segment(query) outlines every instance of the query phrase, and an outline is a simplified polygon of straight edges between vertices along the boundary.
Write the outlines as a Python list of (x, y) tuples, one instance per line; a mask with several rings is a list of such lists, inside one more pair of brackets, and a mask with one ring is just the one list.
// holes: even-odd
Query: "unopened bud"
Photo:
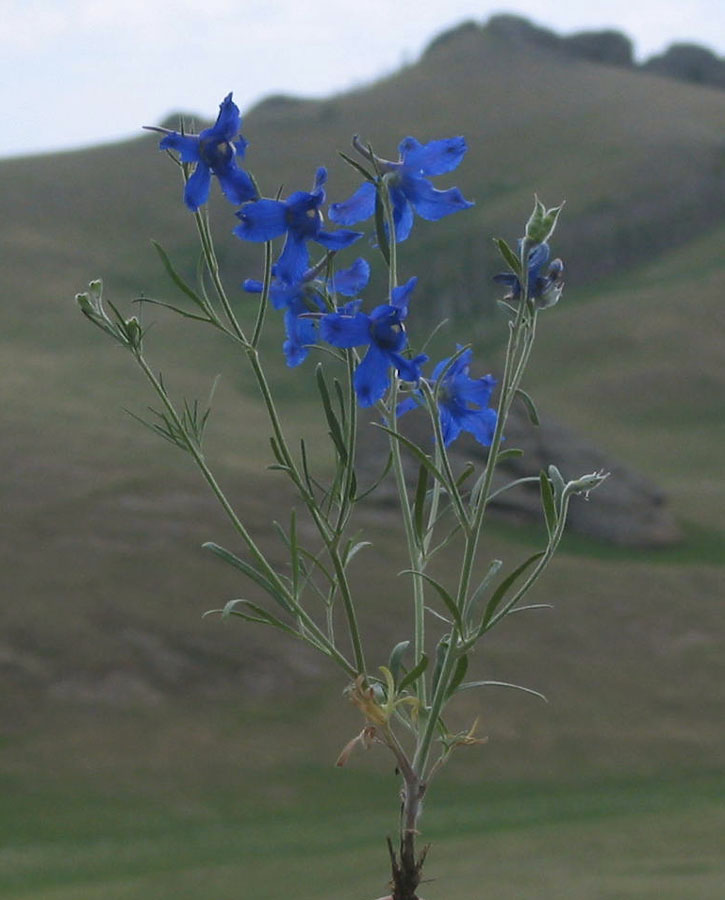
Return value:
[(560, 211), (563, 207), (563, 204), (557, 207), (546, 209), (543, 203), (535, 195), (535, 205), (527, 223), (525, 236), (527, 241), (533, 244), (539, 244), (547, 241), (555, 229)]

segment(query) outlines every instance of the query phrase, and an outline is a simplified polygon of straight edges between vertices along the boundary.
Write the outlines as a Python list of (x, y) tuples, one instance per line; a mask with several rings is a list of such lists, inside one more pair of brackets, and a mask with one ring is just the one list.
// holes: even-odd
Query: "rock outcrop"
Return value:
[[(494, 491), (514, 480), (528, 476), (536, 476), (551, 464), (556, 465), (566, 480), (597, 471), (610, 472), (611, 476), (597, 490), (588, 501), (581, 497), (572, 498), (567, 527), (575, 532), (616, 545), (635, 548), (662, 547), (677, 543), (682, 536), (661, 490), (647, 479), (578, 436), (571, 429), (545, 418), (539, 426), (532, 425), (524, 412), (515, 406), (508, 418), (505, 447), (524, 450), (523, 456), (509, 458), (500, 464), (494, 484)], [(541, 520), (538, 483), (531, 482), (505, 491), (492, 502), (490, 509), (493, 514), (518, 523), (533, 523)], [(382, 429), (370, 425), (361, 429), (358, 459), (363, 479), (373, 481), (387, 456), (387, 436)], [(473, 462), (479, 471), (487, 456), (487, 450), (463, 434), (448, 450), (455, 473), (462, 472), (468, 460)], [(425, 411), (416, 410), (401, 420), (401, 430), (422, 447), (431, 446), (430, 424)], [(379, 504), (393, 506), (397, 501), (395, 484), (390, 474), (372, 497)], [(412, 486), (417, 478), (418, 464), (410, 453), (403, 449), (406, 475)]]

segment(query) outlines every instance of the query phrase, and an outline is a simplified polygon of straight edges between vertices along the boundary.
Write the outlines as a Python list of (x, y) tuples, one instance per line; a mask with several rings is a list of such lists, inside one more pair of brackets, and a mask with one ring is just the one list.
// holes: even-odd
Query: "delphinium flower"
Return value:
[[(310, 345), (316, 343), (319, 315), (328, 310), (323, 294), (338, 293), (347, 297), (354, 297), (367, 285), (370, 275), (370, 267), (366, 260), (359, 258), (348, 268), (337, 272), (326, 282), (319, 278), (328, 261), (325, 257), (320, 264), (307, 270), (299, 281), (291, 284), (278, 277), (275, 269), (269, 292), (269, 300), (275, 308), (285, 310), (284, 318), (286, 335), (283, 349), (289, 367), (299, 366), (308, 356)], [(263, 289), (262, 281), (247, 279), (242, 286), (250, 293), (261, 293)]]
[(151, 130), (167, 132), (160, 144), (160, 149), (172, 150), (178, 153), (183, 163), (196, 163), (195, 169), (185, 185), (184, 202), (190, 210), (195, 211), (207, 201), (210, 189), (211, 175), (216, 175), (224, 194), (230, 202), (239, 205), (257, 197), (257, 192), (251, 177), (237, 166), (237, 158), (244, 158), (247, 142), (239, 133), (241, 126), (241, 118), (239, 110), (232, 100), (231, 92), (222, 101), (217, 119), (213, 126), (202, 131), (198, 135), (184, 134), (166, 129), (155, 128)]
[[(550, 257), (550, 249), (547, 243), (540, 243), (530, 249), (528, 259), (528, 278), (529, 294), (539, 308), (545, 308), (555, 305), (558, 301), (564, 286), (563, 277), (563, 263), (561, 259), (554, 259), (548, 266), (545, 272), (542, 272)], [(519, 278), (512, 272), (496, 274), (492, 280), (504, 284), (509, 288), (509, 292), (504, 299), (517, 301), (521, 298), (522, 288)]]
[(403, 380), (417, 383), (421, 374), (420, 370), (427, 357), (422, 355), (409, 359), (403, 356), (402, 351), (407, 347), (407, 337), (403, 323), (407, 316), (410, 297), (418, 279), (413, 277), (406, 283), (393, 289), (390, 303), (378, 306), (369, 314), (359, 311), (360, 301), (353, 301), (347, 304), (339, 311), (323, 316), (320, 323), (320, 336), (335, 347), (346, 348), (369, 346), (366, 355), (354, 371), (353, 384), (359, 404), (364, 407), (370, 407), (383, 398), (390, 384), (390, 367), (395, 368)]
[[(355, 138), (354, 145), (359, 152), (374, 163), (380, 173), (386, 176), (392, 205), (396, 239), (399, 243), (408, 237), (412, 228), (414, 211), (425, 220), (435, 221), (460, 210), (473, 206), (472, 202), (466, 200), (458, 188), (435, 190), (428, 177), (450, 172), (458, 166), (467, 150), (465, 139), (461, 137), (432, 141), (424, 145), (412, 137), (407, 137), (399, 144), (399, 161), (391, 161), (376, 157)], [(371, 217), (375, 210), (376, 186), (367, 180), (354, 194), (345, 201), (331, 204), (329, 211), (330, 219), (340, 225), (350, 225)]]
[[(469, 432), (481, 445), (490, 446), (496, 425), (497, 412), (488, 405), (497, 380), (490, 374), (474, 380), (469, 375), (472, 351), (467, 348), (451, 362), (452, 357), (446, 358), (437, 364), (431, 375), (431, 384), (437, 391), (437, 403), (443, 441), (447, 447), (464, 431)], [(398, 405), (397, 414), (401, 415), (425, 402), (417, 390)]]
[(286, 240), (283, 250), (276, 264), (277, 276), (290, 284), (298, 283), (309, 266), (308, 240), (312, 240), (331, 250), (342, 250), (360, 237), (362, 233), (345, 230), (331, 232), (323, 229), (323, 219), (320, 208), (325, 201), (324, 185), (327, 179), (327, 170), (321, 166), (317, 171), (312, 192), (297, 191), (284, 201), (264, 198), (246, 205), (236, 213), (241, 223), (233, 231), (241, 239), (260, 242), (269, 241), (286, 233)]

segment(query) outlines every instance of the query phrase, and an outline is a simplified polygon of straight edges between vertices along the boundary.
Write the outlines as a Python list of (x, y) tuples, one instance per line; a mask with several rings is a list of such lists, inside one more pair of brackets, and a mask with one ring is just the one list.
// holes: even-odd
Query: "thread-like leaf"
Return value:
[(437, 581), (426, 573), (411, 569), (401, 571), (401, 574), (409, 574), (420, 577), (432, 585), (445, 604), (460, 632), (463, 633), (463, 625), (460, 612), (456, 604), (454, 599), (446, 589)]
[(168, 255), (161, 245), (153, 239), (151, 242), (153, 246), (160, 258), (163, 266), (169, 276), (176, 286), (200, 308), (206, 310), (205, 304), (203, 300), (188, 284), (176, 270), (173, 265)]
[(496, 681), (484, 680), (486, 681), (478, 681), (462, 683), (458, 686), (458, 690), (461, 691), (481, 687), (503, 687), (518, 690), (538, 697), (548, 703), (546, 696), (536, 690), (511, 683)]

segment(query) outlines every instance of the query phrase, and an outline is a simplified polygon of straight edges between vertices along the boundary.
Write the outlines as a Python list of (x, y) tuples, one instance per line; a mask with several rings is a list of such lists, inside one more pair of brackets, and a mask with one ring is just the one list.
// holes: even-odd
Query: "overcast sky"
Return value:
[(604, 0), (596, 5), (555, 0), (517, 0), (501, 5), (483, 0), (271, 0), (0, 0), (0, 106), (5, 126), (0, 132), (0, 156), (76, 147), (135, 135), (140, 125), (157, 123), (172, 111), (185, 110), (213, 118), (223, 96), (231, 90), (242, 112), (267, 94), (284, 92), (305, 96), (324, 96), (368, 81), (416, 59), (433, 35), (469, 17), (482, 22), (495, 12), (515, 12), (564, 34), (583, 29), (617, 28), (632, 38), (638, 59), (657, 53), (673, 42), (697, 42), (725, 56), (725, 2), (719, 0)]

